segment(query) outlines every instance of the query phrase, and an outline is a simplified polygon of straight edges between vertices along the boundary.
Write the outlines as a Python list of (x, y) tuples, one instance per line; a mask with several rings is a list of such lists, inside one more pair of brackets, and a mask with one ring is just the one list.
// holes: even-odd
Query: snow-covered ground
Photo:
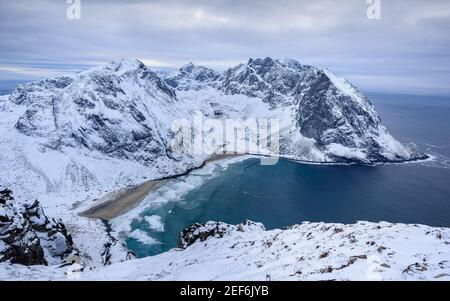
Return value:
[(185, 249), (174, 249), (159, 255), (114, 264), (74, 273), (70, 268), (44, 267), (27, 267), (16, 265), (0, 264), (0, 279), (83, 280), (318, 280), (450, 280), (450, 228), (436, 228), (420, 225), (360, 222), (351, 225), (318, 223), (306, 223), (292, 226), (284, 230), (277, 229), (268, 231), (260, 224), (248, 221), (236, 226), (211, 222), (195, 230), (193, 234), (206, 233), (215, 229), (222, 235), (212, 236), (203, 241), (199, 239)]

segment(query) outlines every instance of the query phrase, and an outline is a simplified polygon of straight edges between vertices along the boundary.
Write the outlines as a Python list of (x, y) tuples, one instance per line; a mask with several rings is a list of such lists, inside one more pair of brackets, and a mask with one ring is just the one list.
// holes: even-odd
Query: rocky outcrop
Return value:
[(204, 241), (210, 237), (223, 237), (223, 235), (229, 231), (230, 226), (219, 222), (208, 222), (203, 224), (197, 223), (189, 226), (183, 230), (180, 234), (177, 245), (179, 249), (180, 248), (184, 249), (188, 247), (198, 241)]
[(0, 262), (7, 262), (26, 265), (46, 265), (50, 263), (60, 263), (66, 257), (74, 251), (72, 239), (65, 226), (61, 221), (51, 220), (46, 216), (41, 206), (37, 200), (29, 204), (25, 203), (20, 203), (13, 198), (11, 190), (5, 188), (0, 191)]
[(231, 231), (238, 231), (245, 232), (245, 229), (249, 229), (254, 228), (261, 230), (265, 230), (264, 226), (260, 223), (257, 223), (247, 220), (242, 223), (235, 226), (220, 222), (209, 221), (205, 223), (197, 223), (189, 226), (183, 230), (180, 234), (177, 244), (178, 248), (185, 249), (191, 245), (197, 242), (201, 242), (206, 240), (211, 237), (221, 238), (225, 235)]

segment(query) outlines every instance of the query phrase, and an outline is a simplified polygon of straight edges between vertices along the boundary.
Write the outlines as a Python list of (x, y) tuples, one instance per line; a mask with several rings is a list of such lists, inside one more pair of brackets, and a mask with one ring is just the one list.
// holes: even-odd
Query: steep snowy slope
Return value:
[(1, 168), (10, 172), (1, 176), (2, 182), (26, 197), (35, 197), (41, 194), (61, 192), (67, 194), (74, 191), (86, 192), (98, 189), (108, 191), (114, 186), (118, 188), (148, 179), (178, 174), (201, 164), (204, 158), (187, 154), (173, 153), (170, 144), (173, 135), (170, 128), (174, 120), (193, 115), (193, 109), (176, 98), (174, 91), (170, 88), (154, 73), (137, 60), (128, 60), (124, 59), (71, 76), (59, 77), (18, 86), (8, 98), (3, 96), (0, 105), (0, 149), (2, 153)]

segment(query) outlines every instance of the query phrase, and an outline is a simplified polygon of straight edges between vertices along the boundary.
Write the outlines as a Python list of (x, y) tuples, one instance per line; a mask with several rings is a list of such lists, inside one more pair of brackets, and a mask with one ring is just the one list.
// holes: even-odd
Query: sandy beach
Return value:
[(125, 190), (117, 194), (113, 198), (91, 208), (81, 213), (81, 215), (87, 217), (92, 218), (96, 218), (108, 220), (112, 219), (128, 211), (135, 205), (142, 201), (150, 192), (157, 189), (165, 184), (169, 180), (151, 180), (143, 183), (139, 185)]
[(80, 214), (82, 216), (90, 218), (96, 218), (106, 220), (111, 220), (125, 213), (141, 202), (148, 194), (166, 184), (171, 179), (186, 175), (192, 171), (203, 167), (207, 164), (212, 162), (224, 160), (242, 155), (233, 154), (215, 154), (209, 158), (199, 167), (189, 170), (182, 174), (154, 180), (147, 181), (134, 187), (128, 188), (119, 192), (112, 194), (113, 196), (100, 204), (96, 205)]

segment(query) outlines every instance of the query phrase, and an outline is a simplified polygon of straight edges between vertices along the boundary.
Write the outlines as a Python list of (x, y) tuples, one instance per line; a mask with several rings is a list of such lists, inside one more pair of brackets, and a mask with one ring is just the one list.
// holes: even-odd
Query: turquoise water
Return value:
[(218, 176), (211, 178), (198, 187), (190, 191), (180, 200), (152, 207), (143, 212), (142, 216), (159, 215), (165, 231), (160, 232), (149, 229), (149, 224), (143, 219), (132, 222), (132, 229), (141, 229), (153, 238), (159, 241), (159, 244), (144, 244), (132, 238), (127, 239), (128, 246), (140, 257), (156, 254), (174, 247), (181, 230), (192, 223), (218, 220), (234, 224), (249, 219), (264, 223), (267, 228), (276, 228), (305, 221), (317, 221), (351, 223), (359, 220), (416, 223), (438, 226), (450, 226), (450, 171), (447, 159), (450, 155), (450, 99), (434, 97), (387, 95), (376, 94), (370, 95), (385, 124), (394, 136), (405, 142), (414, 142), (423, 150), (437, 157), (433, 162), (414, 163), (394, 165), (382, 165), (373, 167), (353, 165), (345, 166), (308, 165), (282, 160), (275, 166), (261, 166), (258, 159), (253, 158), (231, 165), (225, 170), (218, 169)]

